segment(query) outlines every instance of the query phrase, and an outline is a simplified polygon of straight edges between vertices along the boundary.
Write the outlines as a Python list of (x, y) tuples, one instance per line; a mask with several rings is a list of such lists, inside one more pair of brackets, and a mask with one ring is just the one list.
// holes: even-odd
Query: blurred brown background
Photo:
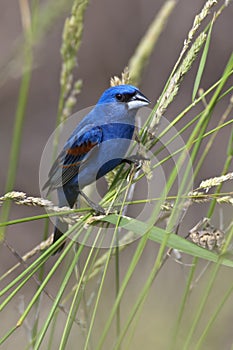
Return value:
[[(83, 41), (78, 56), (78, 68), (75, 75), (83, 80), (83, 88), (78, 100), (75, 111), (94, 104), (104, 89), (108, 88), (110, 77), (121, 73), (135, 49), (140, 39), (164, 1), (143, 0), (115, 1), (100, 0), (90, 3), (85, 16)], [(69, 12), (66, 12), (53, 24), (35, 49), (35, 65), (32, 76), (24, 126), (15, 190), (23, 191), (30, 195), (39, 196), (38, 172), (41, 155), (45, 144), (55, 127), (59, 90), (59, 75), (61, 66), (60, 49), (62, 32), (64, 21)], [(22, 27), (18, 2), (2, 0), (0, 4), (0, 44), (1, 50), (0, 67), (1, 71), (0, 118), (0, 140), (1, 144), (0, 165), (0, 194), (4, 193), (14, 121), (20, 82), (20, 67), (14, 66), (8, 70), (7, 65), (22, 32)], [(142, 345), (147, 349), (166, 349), (167, 344), (162, 335), (170, 332), (185, 281), (186, 274), (180, 266), (171, 261), (166, 266), (153, 287), (146, 304), (132, 349), (141, 349)], [(154, 103), (160, 95), (167, 78), (178, 57), (185, 38), (195, 16), (203, 5), (205, 1), (184, 1), (179, 1), (169, 20), (166, 28), (158, 42), (142, 80), (141, 89)], [(219, 78), (232, 51), (232, 29), (233, 7), (231, 4), (214, 25), (207, 65), (201, 87), (206, 89)], [(44, 221), (39, 221), (8, 227), (7, 232), (7, 239), (21, 255), (42, 240)], [(196, 185), (203, 179), (220, 174), (225, 160), (225, 153), (230, 127), (219, 134), (197, 180)], [(171, 121), (190, 102), (194, 79), (198, 65), (196, 63), (185, 78), (178, 96), (169, 108), (165, 116)], [(155, 245), (147, 246), (136, 275), (132, 281), (132, 289), (138, 290), (143, 283), (144, 278), (140, 272), (149, 271), (155, 258), (157, 249)], [(213, 338), (209, 339), (205, 349), (229, 349), (233, 341), (231, 326), (225, 326), (219, 333), (213, 333)], [(205, 214), (205, 206), (195, 206), (189, 215), (182, 230), (187, 231)], [(0, 268), (1, 274), (17, 261), (5, 247), (1, 245), (0, 250), (1, 263)], [(11, 218), (18, 218), (44, 212), (35, 209), (12, 205)], [(5, 331), (19, 318), (16, 299), (11, 309), (6, 310)], [(2, 348), (11, 349), (17, 344), (25, 345), (25, 333), (23, 327)], [(215, 126), (227, 104), (228, 98), (217, 106), (211, 126)], [(122, 256), (122, 273), (129, 262), (135, 248), (134, 243)], [(224, 322), (232, 326), (232, 303), (224, 309)], [(232, 208), (224, 207), (225, 227), (232, 218)], [(111, 298), (114, 293), (106, 289), (106, 313), (111, 303)], [(223, 268), (224, 272), (221, 282), (228, 281), (229, 270)], [(196, 112), (192, 112), (187, 117), (189, 121)], [(214, 292), (213, 298), (217, 298), (219, 289)], [(231, 190), (229, 184), (224, 190)], [(109, 289), (112, 283), (109, 275)], [(218, 213), (215, 222), (219, 223)], [(26, 289), (24, 298), (28, 299)], [(57, 289), (51, 284), (52, 291)], [(145, 346), (145, 336), (148, 342)], [(77, 348), (70, 345), (70, 349)], [(32, 284), (32, 290), (36, 287)]]

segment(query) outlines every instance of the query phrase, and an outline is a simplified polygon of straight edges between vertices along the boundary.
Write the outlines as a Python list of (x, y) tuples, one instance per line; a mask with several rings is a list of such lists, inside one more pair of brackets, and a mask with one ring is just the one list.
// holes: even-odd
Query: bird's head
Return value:
[(124, 105), (127, 109), (128, 110), (136, 110), (140, 108), (149, 104), (150, 102), (140, 91), (139, 89), (131, 85), (119, 85), (117, 86), (111, 87), (104, 92), (100, 98), (98, 102), (98, 104), (112, 104), (119, 105), (119, 107)]

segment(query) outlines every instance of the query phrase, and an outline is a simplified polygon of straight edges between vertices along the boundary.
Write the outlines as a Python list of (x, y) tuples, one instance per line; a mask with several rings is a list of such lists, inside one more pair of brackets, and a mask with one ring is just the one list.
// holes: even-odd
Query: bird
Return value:
[[(48, 175), (48, 179), (44, 185), (43, 190), (47, 189), (47, 196), (52, 190), (57, 190), (59, 207), (68, 206), (73, 209), (79, 195), (83, 196), (89, 205), (97, 212), (101, 212), (103, 208), (92, 202), (85, 194), (83, 190), (86, 186), (94, 182), (108, 173), (120, 164), (125, 162), (129, 163), (134, 162), (125, 157), (134, 133), (135, 127), (135, 116), (140, 108), (148, 105), (150, 101), (138, 88), (132, 85), (123, 84), (108, 88), (101, 96), (96, 104), (93, 108), (81, 121), (76, 127), (66, 142), (63, 148), (51, 168)], [(53, 244), (68, 230), (68, 224), (58, 219), (56, 221), (53, 238)], [(62, 250), (65, 244), (65, 242), (53, 253), (56, 254)]]

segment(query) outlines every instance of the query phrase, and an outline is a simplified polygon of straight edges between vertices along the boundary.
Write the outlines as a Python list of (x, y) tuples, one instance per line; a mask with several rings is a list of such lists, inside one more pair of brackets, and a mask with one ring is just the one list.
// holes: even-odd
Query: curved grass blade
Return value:
[(192, 96), (192, 101), (194, 101), (198, 91), (200, 84), (201, 80), (204, 70), (206, 62), (210, 44), (211, 35), (214, 19), (213, 17), (208, 33), (205, 45), (203, 51), (199, 66), (197, 74), (195, 79), (193, 91)]
[[(168, 247), (178, 250), (189, 255), (201, 258), (208, 261), (217, 262), (219, 261), (219, 254), (202, 248), (191, 242), (178, 235), (174, 234), (170, 234), (167, 244)], [(146, 223), (133, 219), (126, 217), (122, 217), (119, 223), (119, 226), (123, 227), (127, 225), (127, 229), (141, 236), (148, 231), (148, 226)], [(153, 241), (158, 243), (162, 243), (164, 237), (167, 233), (167, 231), (161, 228), (157, 227), (151, 227), (149, 234), (149, 239)], [(114, 214), (102, 219), (104, 221), (109, 222), (115, 225), (118, 219), (118, 215)], [(226, 266), (233, 267), (233, 258), (232, 260), (228, 258), (223, 256), (221, 260), (221, 264)]]

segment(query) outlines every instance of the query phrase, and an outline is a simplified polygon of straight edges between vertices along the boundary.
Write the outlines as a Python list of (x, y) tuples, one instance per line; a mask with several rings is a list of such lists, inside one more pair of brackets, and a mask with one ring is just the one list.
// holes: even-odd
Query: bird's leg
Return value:
[(125, 163), (130, 164), (128, 165), (134, 164), (140, 167), (141, 167), (141, 163), (144, 161), (148, 161), (150, 159), (145, 157), (144, 157), (140, 155), (132, 155), (132, 156), (125, 158), (122, 159), (121, 163)]
[(106, 212), (103, 207), (97, 204), (90, 200), (86, 194), (81, 190), (79, 190), (79, 194), (83, 197), (88, 204), (96, 213), (104, 215), (106, 214)]

